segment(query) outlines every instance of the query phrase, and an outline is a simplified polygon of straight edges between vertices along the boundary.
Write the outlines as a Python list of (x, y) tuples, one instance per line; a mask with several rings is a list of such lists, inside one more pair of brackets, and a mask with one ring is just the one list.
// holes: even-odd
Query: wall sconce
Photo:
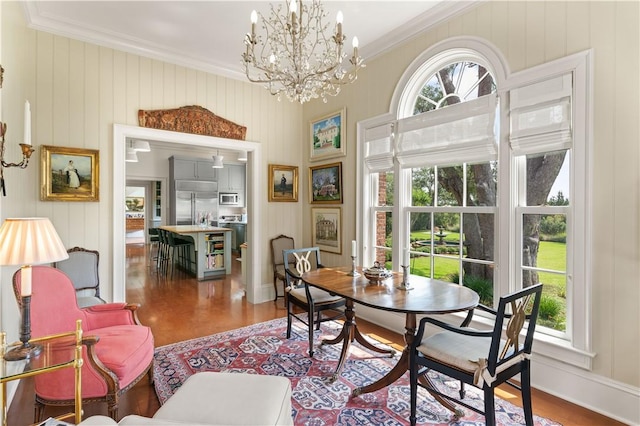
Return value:
[(4, 168), (13, 167), (18, 167), (22, 169), (26, 168), (29, 160), (34, 150), (31, 144), (31, 127), (30, 104), (26, 100), (25, 105), (24, 141), (24, 143), (20, 143), (23, 158), (20, 163), (9, 163), (4, 160), (5, 148), (5, 137), (7, 126), (5, 122), (0, 122), (0, 186), (3, 196), (6, 196), (6, 189), (4, 179)]

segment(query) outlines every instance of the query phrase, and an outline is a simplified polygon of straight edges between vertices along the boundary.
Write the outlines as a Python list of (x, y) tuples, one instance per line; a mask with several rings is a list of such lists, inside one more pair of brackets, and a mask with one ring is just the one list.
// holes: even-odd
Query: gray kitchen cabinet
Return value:
[(217, 169), (212, 169), (213, 161), (211, 160), (192, 158), (184, 158), (173, 156), (169, 158), (170, 164), (170, 178), (173, 180), (197, 180), (216, 181), (218, 178)]
[(231, 240), (231, 246), (234, 251), (240, 253), (240, 245), (246, 242), (246, 224), (242, 223), (226, 223), (220, 227), (232, 229)]
[(241, 207), (245, 207), (245, 187), (246, 181), (245, 174), (246, 166), (244, 165), (226, 164), (222, 169), (218, 169), (218, 189), (220, 193), (234, 193), (238, 195), (238, 203), (234, 206)]
[(246, 166), (242, 165), (226, 164), (222, 169), (218, 169), (219, 173), (218, 178), (219, 185), (218, 186), (220, 192), (240, 192), (244, 193), (245, 189), (245, 172)]

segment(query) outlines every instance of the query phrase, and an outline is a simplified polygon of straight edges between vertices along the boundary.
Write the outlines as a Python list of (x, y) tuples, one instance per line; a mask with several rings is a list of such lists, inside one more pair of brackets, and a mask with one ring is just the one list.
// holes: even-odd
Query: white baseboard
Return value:
[[(612, 380), (564, 363), (559, 359), (550, 358), (537, 354), (532, 359), (532, 387), (598, 413), (629, 425), (640, 425), (640, 388)], [(398, 333), (404, 334), (405, 317), (401, 314), (387, 312), (357, 305), (357, 318), (363, 319)]]
[(269, 301), (273, 301), (274, 297), (274, 289), (272, 283), (264, 283), (260, 285), (259, 291), (255, 293), (259, 299), (254, 302), (256, 304), (264, 303)]

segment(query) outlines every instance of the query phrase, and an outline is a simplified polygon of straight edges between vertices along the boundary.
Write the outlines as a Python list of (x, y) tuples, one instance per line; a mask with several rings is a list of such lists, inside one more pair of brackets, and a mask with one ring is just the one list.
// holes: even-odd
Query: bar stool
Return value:
[(158, 251), (156, 258), (156, 269), (165, 273), (169, 255), (168, 231), (162, 229), (158, 229), (159, 244)]
[[(160, 243), (159, 228), (148, 228), (149, 240), (149, 249), (148, 253), (149, 265), (155, 260), (157, 264), (157, 258), (159, 254), (160, 247)], [(154, 245), (156, 248), (156, 256), (152, 256), (154, 251)]]
[(171, 232), (167, 232), (169, 249), (168, 260), (171, 264), (171, 275), (172, 277), (176, 262), (185, 269), (190, 269), (191, 261), (190, 256), (192, 241), (180, 237)]

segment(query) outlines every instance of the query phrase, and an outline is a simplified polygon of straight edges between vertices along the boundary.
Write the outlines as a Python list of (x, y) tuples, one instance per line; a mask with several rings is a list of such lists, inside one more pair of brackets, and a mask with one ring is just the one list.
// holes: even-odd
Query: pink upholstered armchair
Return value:
[[(82, 379), (82, 392), (83, 402), (107, 401), (109, 416), (117, 421), (118, 397), (136, 384), (147, 372), (152, 383), (154, 343), (151, 329), (139, 323), (136, 313), (137, 305), (121, 303), (109, 303), (81, 309), (77, 306), (74, 286), (68, 276), (60, 270), (47, 266), (32, 266), (31, 324), (31, 338), (75, 330), (75, 320), (81, 319), (84, 336)], [(44, 405), (74, 405), (74, 382), (72, 369), (64, 369), (59, 371), (35, 376), (35, 422), (43, 421)], [(13, 276), (14, 293), (20, 305), (20, 269)]]

